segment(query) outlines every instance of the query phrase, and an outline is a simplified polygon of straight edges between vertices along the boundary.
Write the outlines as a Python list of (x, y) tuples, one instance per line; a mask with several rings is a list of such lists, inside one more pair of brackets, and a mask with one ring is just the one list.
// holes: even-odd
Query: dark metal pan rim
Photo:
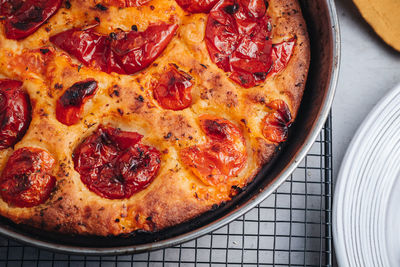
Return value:
[(332, 28), (331, 34), (332, 58), (332, 63), (330, 77), (327, 90), (317, 117), (313, 124), (311, 129), (307, 136), (305, 141), (297, 151), (295, 155), (287, 165), (279, 172), (274, 180), (244, 203), (234, 208), (230, 212), (203, 226), (182, 234), (162, 240), (144, 244), (129, 246), (99, 247), (99, 248), (69, 245), (45, 241), (13, 230), (5, 225), (0, 224), (0, 234), (8, 238), (44, 249), (64, 253), (87, 255), (118, 255), (141, 252), (169, 247), (183, 243), (205, 235), (222, 227), (246, 213), (260, 203), (275, 191), (288, 177), (298, 166), (305, 157), (320, 133), (329, 114), (337, 84), (339, 70), (340, 52), (340, 42), (339, 25), (335, 6), (333, 0), (325, 0), (329, 11), (329, 22)]

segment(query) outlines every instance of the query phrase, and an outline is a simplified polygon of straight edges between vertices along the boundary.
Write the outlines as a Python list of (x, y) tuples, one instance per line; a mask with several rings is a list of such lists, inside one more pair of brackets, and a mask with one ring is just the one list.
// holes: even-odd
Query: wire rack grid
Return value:
[(283, 184), (268, 198), (248, 213), (231, 223), (216, 231), (192, 241), (174, 247), (146, 253), (122, 256), (104, 256), (100, 257), (67, 255), (41, 250), (0, 237), (0, 266), (152, 266), (302, 266), (332, 266), (332, 237), (331, 232), (332, 148), (331, 115), (327, 121), (323, 130), (307, 156), (287, 181)]

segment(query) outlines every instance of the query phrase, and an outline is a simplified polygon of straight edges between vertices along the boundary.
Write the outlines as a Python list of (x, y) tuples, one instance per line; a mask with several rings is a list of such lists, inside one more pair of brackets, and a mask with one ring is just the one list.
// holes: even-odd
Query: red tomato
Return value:
[(291, 114), (289, 108), (286, 103), (282, 100), (275, 100), (266, 105), (272, 110), (264, 117), (262, 124), (262, 131), (265, 138), (272, 142), (279, 143), (287, 140), (288, 130), (292, 123), (292, 119)]
[(273, 74), (277, 73), (281, 71), (287, 66), (290, 59), (293, 53), (294, 47), (296, 43), (296, 40), (297, 39), (293, 38), (288, 41), (285, 41), (278, 44), (274, 44), (272, 50), (272, 58), (274, 63), (273, 68), (269, 74)]
[(213, 141), (226, 141), (232, 143), (243, 140), (243, 137), (239, 129), (233, 124), (227, 120), (213, 115), (206, 114), (202, 114), (199, 118), (201, 129), (206, 133), (208, 138)]
[(156, 148), (140, 144), (137, 144), (127, 149), (122, 153), (120, 155), (118, 159), (118, 170), (122, 177), (125, 182), (125, 195), (130, 196), (132, 195), (141, 188), (144, 188), (148, 186), (150, 181), (156, 176), (160, 167), (160, 152)]
[(215, 185), (226, 182), (230, 178), (235, 177), (244, 167), (247, 160), (247, 155), (244, 137), (238, 128), (228, 120), (211, 115), (204, 114), (200, 116), (200, 126), (207, 136), (207, 142), (202, 145), (189, 147), (181, 151), (181, 156), (182, 162), (190, 168), (196, 176), (198, 176), (206, 185)]
[(49, 40), (62, 49), (74, 56), (83, 63), (88, 66), (94, 67), (108, 73), (113, 72), (121, 74), (132, 74), (145, 68), (151, 64), (163, 51), (171, 40), (175, 33), (178, 26), (175, 24), (168, 24), (162, 23), (157, 25), (150, 25), (144, 32), (138, 32), (134, 30), (127, 32), (122, 31), (108, 35), (102, 35), (94, 30), (95, 25), (84, 30), (76, 29), (71, 29), (51, 37)]
[(192, 77), (183, 71), (179, 71), (175, 66), (171, 64), (168, 70), (162, 74), (156, 86), (153, 91), (155, 98), (161, 106), (165, 109), (177, 110), (181, 110), (186, 108), (190, 106), (192, 102), (191, 89), (193, 85), (191, 81)]
[(0, 149), (4, 149), (12, 146), (22, 138), (29, 126), (31, 119), (31, 106), (28, 94), (21, 90), (22, 83), (18, 81), (6, 79), (0, 79)]
[(2, 173), (0, 180), (0, 193), (4, 201), (11, 205), (19, 207), (32, 207), (44, 203), (49, 197), (55, 185), (56, 181), (55, 177), (50, 174), (55, 162), (54, 158), (46, 151), (38, 148), (26, 147), (17, 150), (11, 155)]
[(61, 5), (62, 0), (0, 0), (0, 16), (5, 16), (5, 29), (6, 37), (10, 39), (22, 39), (32, 34), (53, 15), (57, 12)]
[(271, 31), (270, 19), (266, 12), (266, 7), (263, 0), (220, 0), (211, 11), (207, 22), (205, 40), (208, 51), (212, 60), (223, 70), (231, 73), (230, 78), (237, 83), (246, 88), (252, 87), (265, 80), (270, 70), (273, 63), (271, 56), (272, 50), (272, 44), (270, 39)]
[(196, 1), (190, 0), (176, 0), (177, 3), (186, 11), (192, 13), (208, 13), (212, 8), (218, 1), (219, 0), (194, 0)]
[(84, 103), (95, 94), (97, 87), (97, 82), (92, 79), (88, 79), (88, 80), (80, 82), (74, 84), (64, 92), (62, 96), (58, 99), (56, 107), (56, 116), (57, 120), (66, 125), (72, 125), (78, 123), (80, 118)]
[(139, 191), (148, 186), (157, 174), (160, 167), (160, 152), (154, 147), (144, 145), (139, 143), (143, 136), (134, 132), (128, 132), (108, 127), (100, 126), (97, 131), (90, 136), (82, 143), (78, 147), (73, 154), (73, 158), (75, 169), (80, 175), (82, 181), (90, 190), (103, 197), (111, 199), (121, 199), (131, 197), (135, 192)]
[(105, 56), (109, 50), (109, 41), (107, 37), (99, 34), (93, 29), (98, 25), (94, 25), (83, 30), (75, 29), (71, 29), (50, 37), (50, 41), (57, 45), (62, 49), (65, 50), (74, 56), (83, 63), (88, 66), (92, 64), (94, 66), (104, 71), (108, 71), (108, 68)]

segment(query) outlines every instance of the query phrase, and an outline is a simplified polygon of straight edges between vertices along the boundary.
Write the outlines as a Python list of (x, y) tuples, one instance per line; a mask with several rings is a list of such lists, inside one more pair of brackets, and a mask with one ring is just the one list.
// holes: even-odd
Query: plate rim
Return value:
[(349, 173), (349, 166), (352, 162), (354, 156), (354, 152), (362, 145), (362, 139), (369, 130), (369, 126), (373, 124), (373, 120), (386, 108), (386, 104), (392, 100), (395, 96), (400, 94), (400, 83), (398, 83), (376, 103), (369, 113), (363, 120), (359, 126), (350, 142), (342, 161), (335, 183), (333, 199), (332, 219), (332, 229), (334, 248), (338, 265), (339, 266), (349, 266), (348, 253), (346, 253), (344, 240), (340, 239), (338, 225), (339, 221), (338, 216), (339, 212), (339, 208), (344, 206), (339, 206), (339, 202), (345, 197), (347, 177), (345, 175)]

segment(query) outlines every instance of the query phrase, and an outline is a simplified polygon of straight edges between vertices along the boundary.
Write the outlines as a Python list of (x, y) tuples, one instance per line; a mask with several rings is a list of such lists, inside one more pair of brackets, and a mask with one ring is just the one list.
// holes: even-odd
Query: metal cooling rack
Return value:
[(331, 117), (329, 117), (322, 132), (305, 159), (285, 183), (280, 186), (278, 190), (250, 212), (226, 226), (214, 232), (190, 242), (174, 247), (152, 252), (126, 256), (109, 256), (105, 257), (73, 256), (49, 252), (0, 238), (0, 266), (152, 266), (281, 266), (332, 266), (331, 208), (332, 186), (332, 146)]

